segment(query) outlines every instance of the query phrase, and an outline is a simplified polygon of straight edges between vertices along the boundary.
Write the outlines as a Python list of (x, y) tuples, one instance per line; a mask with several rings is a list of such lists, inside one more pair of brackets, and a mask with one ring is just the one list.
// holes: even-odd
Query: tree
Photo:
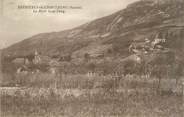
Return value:
[(169, 76), (173, 77), (172, 78), (176, 79), (176, 85), (177, 85), (180, 78), (183, 74), (183, 68), (184, 70), (183, 65), (182, 63), (176, 63), (172, 65), (170, 69)]
[(107, 52), (108, 54), (112, 54), (113, 52), (113, 50), (112, 49), (108, 49)]
[(88, 62), (90, 58), (90, 54), (86, 53), (84, 55), (84, 59)]
[(137, 63), (136, 62), (132, 60), (128, 60), (128, 62), (127, 60), (124, 66), (124, 75), (131, 74), (137, 73), (135, 72), (139, 69), (136, 69), (137, 65)]
[(159, 82), (158, 80), (158, 85), (157, 89), (160, 89), (161, 81), (166, 75), (167, 73), (167, 69), (165, 65), (155, 65), (151, 74), (153, 76), (157, 78), (158, 78)]
[(93, 63), (89, 63), (87, 66), (87, 70), (88, 68), (89, 70), (94, 72), (96, 67), (97, 66)]

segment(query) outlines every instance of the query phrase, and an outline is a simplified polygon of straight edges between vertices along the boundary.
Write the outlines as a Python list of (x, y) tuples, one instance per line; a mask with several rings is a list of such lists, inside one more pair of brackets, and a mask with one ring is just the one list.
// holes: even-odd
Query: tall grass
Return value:
[(182, 97), (173, 95), (156, 95), (152, 93), (146, 94), (133, 93), (129, 94), (114, 92), (110, 92), (110, 91), (102, 93), (102, 91), (94, 94), (85, 93), (78, 97), (73, 95), (59, 96), (60, 95), (51, 88), (48, 95), (39, 95), (31, 96), (31, 92), (23, 95), (19, 91), (15, 95), (11, 95), (5, 94), (1, 95), (1, 116), (4, 117), (62, 117), (99, 117), (103, 116), (108, 117), (130, 117), (144, 117), (142, 116), (151, 117), (182, 117), (183, 108), (182, 107)]
[[(125, 89), (141, 89), (158, 90), (159, 80), (159, 79), (153, 77), (151, 78), (141, 77), (137, 75), (123, 76), (119, 78), (108, 76), (101, 76), (87, 77), (86, 75), (82, 74), (74, 75), (70, 74), (66, 75), (61, 75), (63, 74), (58, 75), (47, 73), (37, 73), (33, 74), (29, 73), (30, 74), (19, 74), (15, 75), (14, 81), (10, 80), (10, 81), (19, 86), (28, 87), (47, 88), (52, 87), (60, 89), (60, 88), (65, 89), (91, 89), (98, 88), (111, 89), (116, 88), (116, 89), (120, 88)], [(159, 90), (161, 89), (167, 90), (172, 92), (181, 93), (182, 91), (182, 82), (176, 83), (176, 79), (162, 79), (161, 85)]]
[[(21, 88), (13, 92), (5, 91), (1, 91), (1, 116), (4, 117), (70, 117), (182, 117), (183, 112), (182, 99), (181, 95), (175, 95), (170, 88), (167, 92), (157, 93), (158, 79), (154, 78), (150, 78), (148, 79), (134, 75), (130, 76), (125, 76), (120, 79), (109, 77), (111, 76), (102, 76), (88, 77), (85, 75), (57, 75), (46, 73), (36, 73), (34, 74), (19, 74), (15, 75), (14, 83), (19, 85)], [(180, 92), (181, 88), (179, 88), (179, 94), (181, 94)]]

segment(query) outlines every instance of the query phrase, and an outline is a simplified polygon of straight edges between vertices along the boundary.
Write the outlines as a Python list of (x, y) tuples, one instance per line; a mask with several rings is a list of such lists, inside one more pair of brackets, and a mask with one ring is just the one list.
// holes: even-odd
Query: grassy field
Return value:
[(139, 76), (128, 76), (118, 80), (109, 76), (103, 77), (87, 77), (84, 75), (78, 75), (56, 76), (50, 74), (42, 73), (37, 74), (24, 76), (25, 75), (17, 76), (16, 84), (19, 84), (19, 87), (14, 87), (10, 88), (4, 87), (1, 88), (1, 117), (183, 117), (183, 112), (182, 99), (183, 97), (181, 92), (182, 90), (180, 84), (176, 85), (174, 80), (169, 83), (175, 86), (167, 85), (169, 80), (161, 81), (163, 82), (160, 88), (158, 90), (158, 80), (154, 78), (150, 79), (142, 78), (137, 77)]

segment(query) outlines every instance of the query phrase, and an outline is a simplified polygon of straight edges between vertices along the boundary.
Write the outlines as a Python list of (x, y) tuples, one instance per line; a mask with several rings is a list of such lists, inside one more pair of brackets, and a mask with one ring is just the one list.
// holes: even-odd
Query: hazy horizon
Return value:
[[(91, 21), (111, 14), (125, 8), (127, 5), (138, 0), (92, 0), (94, 1), (86, 0), (69, 0), (71, 1), (65, 0), (43, 0), (45, 1), (39, 0), (5, 0), (1, 0), (1, 4), (0, 8), (1, 12), (0, 17), (0, 26), (1, 24), (0, 33), (0, 49), (4, 48), (32, 36), (40, 33), (53, 32), (64, 31), (62, 30), (70, 29)], [(30, 11), (32, 10), (23, 10), (17, 9), (18, 4), (19, 5), (64, 5), (81, 6), (82, 8), (83, 9), (71, 10), (66, 10), (66, 14), (48, 14), (50, 13), (42, 14), (35, 14)]]

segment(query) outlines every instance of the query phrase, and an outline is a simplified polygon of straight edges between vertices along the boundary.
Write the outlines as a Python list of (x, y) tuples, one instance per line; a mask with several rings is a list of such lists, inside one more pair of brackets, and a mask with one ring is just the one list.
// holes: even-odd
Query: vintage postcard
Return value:
[(184, 0), (0, 0), (0, 117), (184, 117)]

